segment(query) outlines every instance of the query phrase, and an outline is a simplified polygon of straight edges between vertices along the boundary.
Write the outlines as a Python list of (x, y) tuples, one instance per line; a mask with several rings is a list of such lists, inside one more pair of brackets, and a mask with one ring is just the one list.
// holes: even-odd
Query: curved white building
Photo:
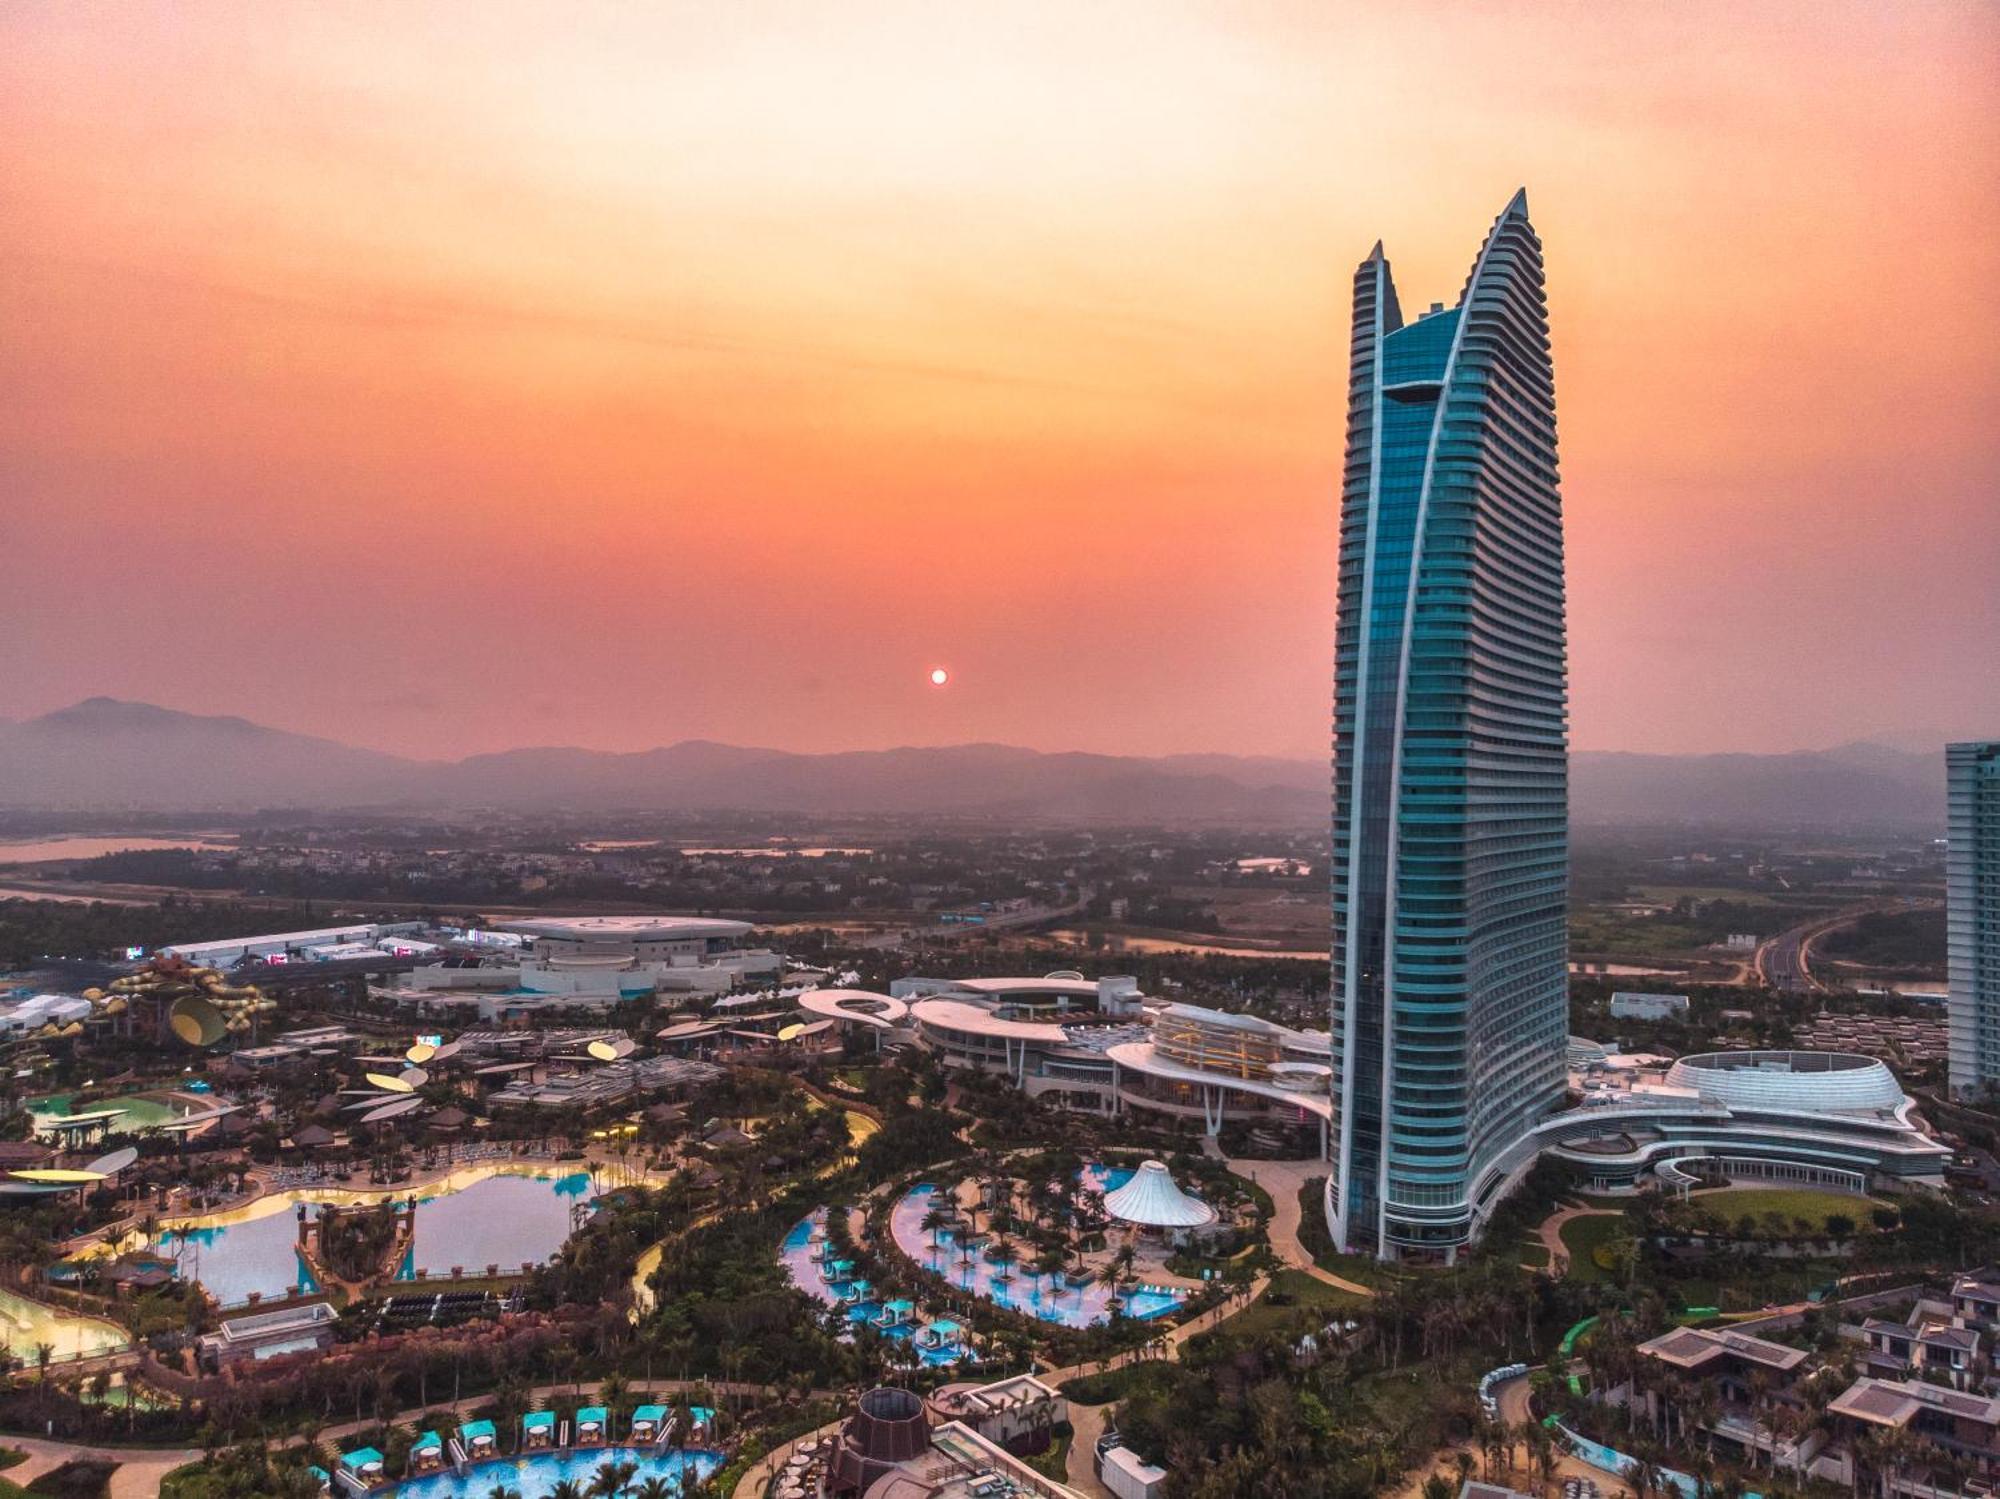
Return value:
[(1891, 1070), (1877, 1058), (1851, 1053), (1805, 1051), (1744, 1051), (1696, 1054), (1677, 1059), (1666, 1073), (1666, 1086), (1689, 1089), (1708, 1102), (1744, 1108), (1793, 1110), (1806, 1113), (1896, 1112), (1910, 1102)]
[(798, 997), (799, 1008), (813, 1015), (836, 1021), (844, 1026), (860, 1026), (878, 1031), (895, 1031), (906, 1022), (910, 1007), (902, 1000), (869, 991), (846, 989), (818, 989), (806, 991)]
[[(915, 1039), (947, 1065), (1003, 1075), (1027, 1093), (1073, 1108), (1108, 1114), (1136, 1111), (1216, 1135), (1227, 1122), (1311, 1132), (1324, 1154), (1332, 1111), (1328, 1035), (1302, 1032), (1254, 1017), (1181, 1004), (1133, 1006), (1138, 1018), (1064, 1010), (1059, 1018), (1020, 1018), (1020, 1011), (999, 1001), (1026, 992), (1050, 995), (1055, 989), (1022, 991), (1014, 979), (953, 984), (944, 993), (911, 1003), (909, 1015)], [(1062, 995), (1071, 1001), (1099, 987), (1080, 980)]]
[(1952, 1150), (1928, 1132), (1891, 1070), (1876, 1058), (1852, 1053), (1805, 1051), (1744, 1051), (1694, 1054), (1660, 1068), (1592, 1069), (1580, 1078), (1582, 1105), (1545, 1119), (1528, 1142), (1531, 1151), (1546, 1152), (1587, 1174), (1592, 1186), (1603, 1191), (1631, 1188), (1649, 1173), (1676, 1189), (1719, 1177), (1796, 1182), (1863, 1191), (1882, 1181), (1940, 1186)]

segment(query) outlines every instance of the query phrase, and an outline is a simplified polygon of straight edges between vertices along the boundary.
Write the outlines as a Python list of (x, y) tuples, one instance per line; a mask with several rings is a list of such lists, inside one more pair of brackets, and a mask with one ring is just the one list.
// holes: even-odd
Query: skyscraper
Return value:
[(1954, 1094), (1969, 1094), (2000, 1082), (2000, 741), (1957, 743), (1947, 746), (1947, 864), (1949, 995), (1949, 1083)]
[(1433, 307), (1406, 324), (1380, 243), (1356, 271), (1339, 566), (1334, 742), (1332, 1008), (1335, 1157), (1326, 1206), (1336, 1243), (1387, 1257), (1451, 1258), (1500, 1198), (1508, 1174), (1529, 1156), (1526, 1130), (1562, 1096), (1567, 1029), (1567, 789), (1565, 597), (1554, 397), (1541, 250), (1521, 191), (1492, 225), (1455, 308)]

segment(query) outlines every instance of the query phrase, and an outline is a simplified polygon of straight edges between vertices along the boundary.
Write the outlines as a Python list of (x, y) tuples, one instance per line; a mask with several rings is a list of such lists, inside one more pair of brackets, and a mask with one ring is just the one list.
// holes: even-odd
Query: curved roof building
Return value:
[(1688, 1055), (1667, 1065), (1591, 1072), (1579, 1081), (1583, 1106), (1549, 1116), (1534, 1131), (1534, 1144), (1584, 1174), (1593, 1189), (1614, 1191), (1637, 1186), (1649, 1173), (1676, 1190), (1714, 1179), (1775, 1181), (1863, 1192), (1883, 1183), (1940, 1184), (1952, 1150), (1927, 1130), (1891, 1070), (1879, 1060), (1859, 1054), (1821, 1051), (1740, 1051)]
[(1333, 842), (1333, 1087), (1337, 1148), (1329, 1217), (1335, 1241), (1346, 1250), (1449, 1259), (1472, 1235), (1530, 1149), (1527, 1132), (1562, 1097), (1567, 1013), (1566, 653), (1562, 521), (1557, 470), (1555, 404), (1541, 252), (1522, 191), (1508, 203), (1482, 244), (1457, 306), (1405, 319), (1379, 243), (1355, 274), (1336, 633)]
[(879, 1030), (893, 1030), (906, 1020), (910, 1008), (904, 1001), (870, 991), (841, 989), (806, 990), (797, 1000), (801, 1009), (812, 1014), (845, 1023), (857, 1024)]
[(1674, 1062), (1666, 1074), (1667, 1086), (1690, 1089), (1704, 1100), (1729, 1106), (1820, 1114), (1895, 1112), (1909, 1102), (1891, 1070), (1877, 1058), (1851, 1053), (1804, 1051), (1741, 1051), (1689, 1055)]

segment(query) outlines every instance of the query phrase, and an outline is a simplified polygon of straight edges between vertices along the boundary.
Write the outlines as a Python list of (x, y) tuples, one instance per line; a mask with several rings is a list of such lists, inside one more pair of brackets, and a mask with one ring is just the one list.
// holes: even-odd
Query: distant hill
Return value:
[[(525, 748), (450, 762), (424, 762), (268, 728), (236, 717), (203, 717), (146, 704), (95, 698), (33, 720), (0, 724), (0, 806), (185, 810), (303, 807), (746, 810), (848, 815), (945, 813), (1056, 820), (1315, 824), (1327, 815), (1330, 777), (1325, 764), (1220, 754), (1141, 757), (1039, 752), (995, 743), (809, 755), (693, 740), (631, 754), (562, 747)], [(1577, 821), (1606, 823), (1720, 823), (1741, 826), (1940, 825), (1942, 818), (1942, 758), (1868, 744), (1803, 754), (1682, 756), (1581, 752), (1572, 761), (1572, 804)]]
[(1623, 824), (1700, 823), (1758, 827), (1905, 826), (1943, 830), (1945, 789), (1942, 745), (1935, 753), (1923, 754), (1871, 744), (1855, 744), (1830, 750), (1776, 755), (1725, 754), (1681, 756), (1589, 751), (1572, 757), (1571, 790), (1573, 814), (1578, 821)]
[(309, 804), (352, 805), (396, 796), (411, 764), (395, 756), (264, 727), (236, 717), (197, 716), (142, 703), (95, 697), (38, 718), (0, 726), (0, 803), (13, 806), (189, 809)]

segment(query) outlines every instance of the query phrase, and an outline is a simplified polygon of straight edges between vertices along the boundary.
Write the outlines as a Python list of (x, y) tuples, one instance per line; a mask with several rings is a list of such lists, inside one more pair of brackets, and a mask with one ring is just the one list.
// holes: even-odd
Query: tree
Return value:
[(627, 1491), (638, 1470), (638, 1463), (627, 1460), (614, 1460), (599, 1467), (593, 1479), (589, 1493), (597, 1499), (620, 1499)]

